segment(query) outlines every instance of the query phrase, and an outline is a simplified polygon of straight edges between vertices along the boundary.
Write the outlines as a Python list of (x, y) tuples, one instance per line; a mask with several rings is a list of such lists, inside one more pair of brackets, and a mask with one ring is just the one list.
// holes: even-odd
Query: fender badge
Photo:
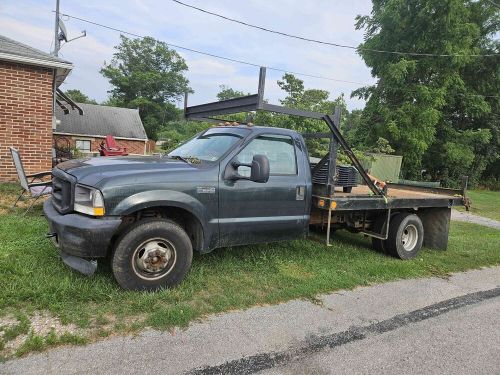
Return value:
[(197, 189), (197, 193), (202, 194), (214, 194), (215, 192), (215, 187), (211, 186), (202, 186), (195, 188)]

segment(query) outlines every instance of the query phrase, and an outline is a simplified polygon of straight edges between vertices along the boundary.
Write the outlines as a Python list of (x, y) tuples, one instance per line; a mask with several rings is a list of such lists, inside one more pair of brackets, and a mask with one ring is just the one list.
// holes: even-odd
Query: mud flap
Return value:
[(86, 276), (90, 276), (94, 274), (97, 268), (97, 260), (88, 260), (67, 254), (63, 252), (60, 252), (60, 255), (64, 263), (71, 268), (78, 271)]
[(427, 248), (441, 250), (445, 250), (447, 249), (449, 233), (451, 213), (451, 208), (426, 208), (418, 212), (418, 215), (422, 221), (424, 229), (424, 235), (423, 246)]

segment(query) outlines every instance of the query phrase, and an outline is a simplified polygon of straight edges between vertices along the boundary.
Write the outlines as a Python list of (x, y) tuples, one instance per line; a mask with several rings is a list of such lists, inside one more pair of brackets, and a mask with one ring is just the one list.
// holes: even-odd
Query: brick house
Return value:
[(113, 135), (118, 145), (126, 148), (129, 154), (133, 154), (144, 155), (148, 151), (148, 139), (137, 109), (132, 109), (89, 104), (78, 103), (78, 106), (83, 110), (84, 114), (82, 117), (77, 111), (70, 111), (67, 114), (62, 107), (56, 107), (56, 128), (54, 131), (54, 143), (56, 148), (61, 149), (65, 149), (69, 148), (78, 149), (80, 153), (92, 155), (98, 154), (99, 146), (104, 140), (106, 135)]
[(51, 169), (52, 165), (53, 120), (54, 90), (62, 83), (73, 67), (71, 63), (0, 35), (0, 181), (12, 181), (17, 179), (17, 174), (8, 147), (12, 146), (20, 150), (26, 173), (34, 173)]

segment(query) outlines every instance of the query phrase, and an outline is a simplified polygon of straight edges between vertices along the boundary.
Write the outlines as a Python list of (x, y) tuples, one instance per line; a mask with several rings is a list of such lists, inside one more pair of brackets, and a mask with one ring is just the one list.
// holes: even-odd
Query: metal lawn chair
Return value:
[(9, 147), (17, 172), (22, 189), (21, 193), (14, 203), (13, 207), (15, 207), (20, 200), (25, 198), (34, 200), (32, 202), (24, 214), (30, 211), (36, 201), (42, 196), (51, 194), (52, 190), (51, 181), (43, 181), (44, 177), (51, 175), (51, 171), (46, 171), (38, 173), (27, 175), (25, 173), (21, 158), (18, 150), (12, 147)]

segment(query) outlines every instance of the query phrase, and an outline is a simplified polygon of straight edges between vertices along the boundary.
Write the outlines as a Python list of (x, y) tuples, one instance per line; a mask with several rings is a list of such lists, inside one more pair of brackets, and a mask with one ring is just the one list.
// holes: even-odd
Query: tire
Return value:
[(160, 219), (150, 219), (135, 223), (117, 240), (111, 260), (112, 271), (116, 280), (121, 287), (128, 290), (154, 291), (160, 288), (169, 288), (178, 285), (184, 278), (190, 269), (193, 251), (191, 242), (185, 231), (178, 225), (170, 220)]
[(385, 247), (390, 255), (402, 259), (410, 259), (416, 256), (422, 246), (424, 235), (424, 231), (422, 223), (420, 219), (417, 215), (409, 213), (399, 213), (391, 220), (388, 237)]
[(345, 185), (343, 188), (343, 192), (346, 193), (351, 193), (352, 191), (352, 186), (346, 187)]
[[(373, 227), (373, 231), (377, 233), (385, 233), (385, 231), (387, 215), (383, 214), (382, 214), (375, 219)], [(381, 253), (385, 253), (387, 252), (385, 247), (386, 245), (386, 240), (382, 240), (374, 237), (372, 237), (372, 246), (374, 250)]]

